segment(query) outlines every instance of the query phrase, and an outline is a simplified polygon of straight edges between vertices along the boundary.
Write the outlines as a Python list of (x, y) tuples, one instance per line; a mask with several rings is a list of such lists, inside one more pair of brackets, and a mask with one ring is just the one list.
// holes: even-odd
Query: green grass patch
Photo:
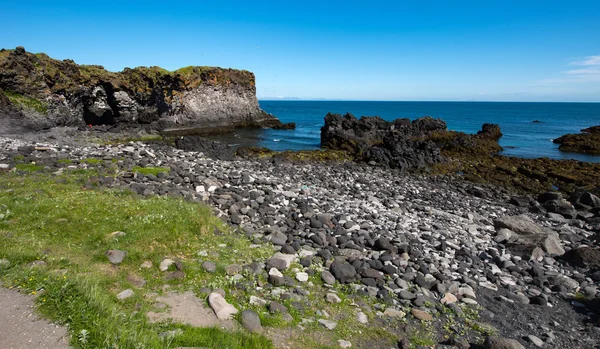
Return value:
[(134, 172), (141, 173), (139, 174), (147, 175), (151, 174), (156, 176), (160, 173), (168, 173), (170, 172), (170, 168), (164, 167), (142, 167), (136, 166), (131, 170)]
[(44, 168), (42, 166), (34, 164), (26, 164), (20, 163), (22, 164), (16, 164), (15, 167), (18, 171), (31, 172), (35, 172), (40, 171)]
[(61, 164), (71, 164), (72, 162), (72, 160), (70, 159), (59, 159), (57, 162)]
[(87, 177), (92, 176), (96, 176), (100, 173), (95, 169), (83, 169), (79, 168), (77, 169), (67, 169), (68, 173), (74, 175), (78, 175)]
[(32, 109), (42, 114), (47, 114), (48, 110), (47, 108), (47, 104), (37, 99), (30, 97), (25, 96), (21, 94), (11, 91), (4, 91), (4, 95), (5, 94), (12, 104), (22, 107)]
[[(73, 348), (165, 348), (197, 346), (211, 348), (272, 348), (272, 344), (263, 336), (217, 329), (202, 329), (169, 323), (151, 324), (145, 317), (146, 312), (153, 309), (153, 303), (141, 295), (152, 292), (161, 293), (166, 282), (164, 273), (158, 270), (158, 264), (166, 257), (180, 259), (184, 265), (185, 279), (168, 282), (173, 290), (194, 289), (206, 285), (215, 275), (203, 271), (197, 260), (199, 251), (209, 251), (209, 258), (223, 264), (241, 263), (264, 258), (272, 252), (267, 248), (250, 248), (250, 241), (230, 231), (212, 212), (211, 207), (174, 198), (160, 197), (141, 199), (129, 192), (109, 190), (89, 190), (81, 186), (87, 178), (73, 174), (60, 176), (9, 173), (0, 175), (0, 207), (8, 213), (0, 217), (0, 257), (10, 261), (12, 267), (0, 269), (0, 276), (5, 286), (36, 294), (40, 311), (51, 319), (68, 326)], [(126, 250), (128, 254), (120, 265), (112, 266), (104, 255), (108, 249)], [(134, 273), (148, 281), (141, 289), (135, 288), (127, 278)], [(125, 301), (118, 301), (114, 295), (127, 288), (133, 289), (136, 295)], [(161, 338), (158, 334), (178, 329), (183, 333), (172, 338)], [(122, 230), (127, 235), (117, 238), (110, 238), (109, 233)], [(142, 261), (152, 261), (154, 266), (149, 269), (140, 269)], [(46, 262), (43, 266), (31, 267), (30, 263), (39, 260)]]

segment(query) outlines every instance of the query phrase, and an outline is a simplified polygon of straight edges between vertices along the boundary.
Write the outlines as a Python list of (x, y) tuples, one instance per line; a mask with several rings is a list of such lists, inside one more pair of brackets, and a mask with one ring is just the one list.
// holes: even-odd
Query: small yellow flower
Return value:
[(31, 295), (35, 295), (36, 293), (36, 291), (32, 291), (31, 294)]

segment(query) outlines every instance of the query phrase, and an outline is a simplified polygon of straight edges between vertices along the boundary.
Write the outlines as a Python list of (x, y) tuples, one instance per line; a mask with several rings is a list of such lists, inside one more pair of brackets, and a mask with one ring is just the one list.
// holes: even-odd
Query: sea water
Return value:
[(329, 112), (342, 114), (349, 112), (356, 116), (378, 116), (389, 121), (399, 118), (408, 118), (412, 120), (425, 116), (444, 119), (449, 129), (468, 133), (476, 133), (484, 123), (499, 123), (503, 136), (499, 141), (504, 150), (503, 155), (527, 158), (546, 157), (557, 159), (574, 159), (593, 162), (600, 162), (600, 156), (561, 152), (552, 140), (568, 133), (579, 133), (581, 129), (600, 124), (600, 103), (534, 103), (512, 102), (396, 102), (366, 101), (282, 101), (260, 100), (261, 108), (277, 117), (284, 123), (296, 122), (296, 130), (240, 130), (231, 136), (230, 143), (240, 143), (265, 147), (275, 150), (303, 150), (318, 149), (320, 145), (320, 129), (324, 124), (324, 117)]

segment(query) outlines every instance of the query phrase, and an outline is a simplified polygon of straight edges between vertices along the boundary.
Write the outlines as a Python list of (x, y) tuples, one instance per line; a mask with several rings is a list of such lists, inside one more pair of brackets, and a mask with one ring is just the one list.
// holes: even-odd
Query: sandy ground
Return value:
[(7, 289), (0, 286), (0, 348), (5, 349), (58, 349), (69, 348), (68, 344), (69, 340), (66, 328), (55, 325), (44, 319), (36, 312), (34, 304), (34, 297), (24, 295), (14, 290)]

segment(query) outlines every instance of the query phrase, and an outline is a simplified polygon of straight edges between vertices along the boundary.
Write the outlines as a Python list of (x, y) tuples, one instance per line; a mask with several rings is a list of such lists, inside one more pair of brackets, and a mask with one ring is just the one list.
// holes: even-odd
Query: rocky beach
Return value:
[[(238, 267), (251, 270), (250, 276), (236, 279), (246, 295), (274, 302), (273, 295), (294, 300), (295, 312), (311, 305), (304, 290), (304, 275), (316, 275), (324, 281), (323, 292), (335, 302), (325, 286), (332, 284), (346, 285), (357, 306), (354, 312), (374, 315), (374, 321), (399, 337), (399, 346), (409, 348), (402, 337), (422, 323), (426, 323), (436, 347), (478, 347), (488, 335), (515, 340), (521, 344), (485, 344), (484, 348), (556, 347), (565, 348), (594, 348), (599, 341), (597, 284), (600, 279), (600, 251), (596, 248), (599, 229), (600, 199), (589, 192), (582, 191), (567, 195), (560, 192), (543, 192), (538, 195), (519, 195), (508, 189), (491, 185), (478, 185), (459, 177), (422, 175), (365, 163), (275, 160), (277, 157), (212, 159), (202, 153), (182, 150), (162, 143), (133, 142), (111, 145), (88, 143), (84, 140), (106, 137), (104, 132), (63, 128), (32, 136), (41, 141), (34, 142), (31, 135), (16, 138), (2, 138), (2, 169), (20, 174), (18, 163), (35, 164), (40, 170), (58, 176), (70, 170), (97, 170), (98, 176), (91, 176), (84, 186), (132, 191), (141, 196), (165, 195), (210, 204), (216, 215), (255, 243), (271, 243), (277, 251), (269, 258)], [(468, 309), (476, 310), (479, 319), (457, 321)], [(318, 316), (305, 319), (334, 325), (338, 319)], [(143, 175), (136, 168), (167, 169), (160, 172)], [(291, 277), (284, 274), (292, 262), (298, 263)], [(383, 345), (357, 341), (355, 347)], [(269, 282), (258, 287), (257, 278), (261, 275)], [(371, 306), (364, 299), (376, 301)], [(93, 163), (82, 159), (98, 159)]]
[[(175, 250), (158, 262), (134, 266), (156, 273), (149, 277), (188, 286), (196, 272), (208, 278), (199, 286), (178, 289), (197, 307), (207, 302), (212, 325), (264, 334), (278, 348), (340, 347), (345, 348), (597, 348), (600, 341), (600, 251), (597, 244), (600, 232), (600, 164), (542, 159), (516, 159), (494, 155), (501, 149), (497, 142), (503, 134), (497, 124), (485, 124), (473, 135), (450, 131), (443, 120), (431, 118), (386, 120), (375, 117), (358, 119), (351, 115), (327, 114), (321, 133), (322, 151), (277, 153), (266, 149), (230, 147), (189, 133), (222, 131), (236, 127), (288, 127), (258, 108), (251, 72), (196, 67), (177, 73), (162, 72), (159, 68), (137, 68), (113, 74), (94, 66), (77, 66), (71, 61), (57, 61), (19, 49), (0, 52), (0, 131), (0, 176), (17, 180), (39, 176), (58, 183), (75, 174), (81, 190), (131, 193), (145, 201), (157, 197), (174, 198), (209, 206), (214, 214), (251, 247), (268, 251), (267, 255), (225, 265), (212, 251), (199, 251), (191, 256)], [(120, 301), (139, 293), (175, 310), (179, 304), (163, 286), (147, 286), (144, 278), (127, 276), (132, 289), (112, 291)], [(117, 270), (129, 251), (113, 248), (100, 260)], [(13, 238), (9, 219), (0, 231), (8, 242)], [(273, 315), (271, 326), (261, 322), (262, 313)], [(155, 307), (146, 317), (165, 320)], [(43, 263), (53, 255), (47, 251), (41, 259), (27, 263)], [(19, 264), (0, 255), (3, 266)], [(15, 189), (0, 188), (7, 196)], [(223, 234), (215, 229), (214, 240)]]

